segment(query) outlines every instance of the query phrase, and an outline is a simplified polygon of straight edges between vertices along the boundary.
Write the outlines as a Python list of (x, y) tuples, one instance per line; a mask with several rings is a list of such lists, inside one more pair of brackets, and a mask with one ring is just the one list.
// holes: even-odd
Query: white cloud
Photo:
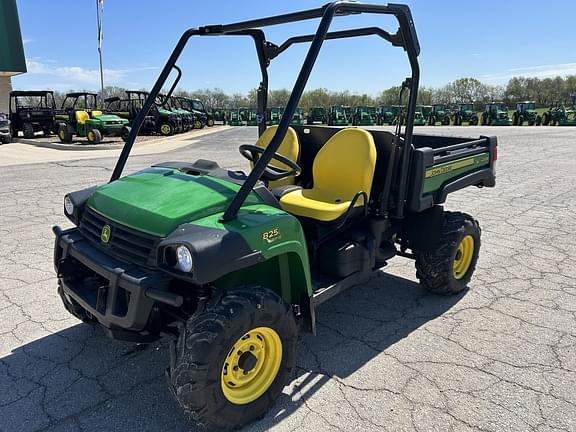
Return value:
[(505, 81), (513, 77), (518, 76), (543, 78), (547, 78), (559, 76), (573, 75), (576, 74), (576, 63), (566, 63), (560, 64), (542, 65), (509, 69), (505, 71), (497, 73), (482, 75), (480, 78), (486, 81)]
[[(33, 74), (40, 74), (60, 78), (64, 78), (72, 84), (97, 85), (100, 81), (100, 73), (99, 69), (90, 69), (77, 66), (61, 66), (55, 65), (53, 61), (34, 58), (35, 59), (27, 59), (27, 65), (28, 73)], [(124, 79), (136, 71), (151, 70), (158, 69), (155, 67), (141, 67), (137, 68), (115, 69), (104, 68), (104, 80), (107, 85), (117, 85), (123, 82)]]
[(34, 42), (35, 42), (35, 39), (31, 38), (23, 38), (22, 41), (24, 45)]

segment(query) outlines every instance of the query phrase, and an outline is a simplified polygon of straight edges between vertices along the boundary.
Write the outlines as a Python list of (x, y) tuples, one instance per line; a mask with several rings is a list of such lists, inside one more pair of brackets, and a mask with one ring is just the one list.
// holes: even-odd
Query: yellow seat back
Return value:
[[(313, 165), (313, 185), (314, 195), (323, 201), (332, 203), (350, 201), (358, 191), (362, 191), (366, 193), (369, 199), (376, 163), (377, 153), (372, 135), (364, 129), (346, 128), (333, 135), (320, 150), (316, 156)], [(355, 205), (363, 205), (363, 199), (359, 199)]]
[[(300, 147), (298, 137), (295, 131), (292, 127), (289, 127), (285, 136), (277, 151), (280, 154), (295, 162), (298, 162), (300, 150)], [(263, 148), (265, 148), (269, 145), (277, 130), (278, 126), (274, 125), (267, 128), (257, 141), (256, 146)], [(280, 180), (269, 182), (268, 189), (295, 184), (294, 183), (294, 177), (291, 176)], [(290, 170), (291, 168), (285, 164), (272, 159), (269, 165), (282, 169)], [(253, 168), (253, 164), (251, 164), (251, 168)]]
[(76, 111), (75, 115), (77, 123), (79, 124), (83, 124), (90, 118), (88, 113), (86, 111), (82, 111), (78, 110), (80, 111)]
[(102, 111), (98, 110), (92, 110), (92, 117), (102, 116), (100, 115), (102, 115)]

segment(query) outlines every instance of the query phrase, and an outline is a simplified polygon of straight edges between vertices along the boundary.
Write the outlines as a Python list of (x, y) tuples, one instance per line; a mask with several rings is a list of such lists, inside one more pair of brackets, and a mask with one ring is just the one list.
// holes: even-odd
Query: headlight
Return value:
[(192, 271), (193, 265), (191, 253), (189, 249), (185, 246), (182, 245), (177, 247), (176, 252), (176, 263), (175, 268), (183, 272), (187, 272), (187, 273)]
[(67, 215), (72, 216), (74, 212), (74, 205), (72, 201), (69, 196), (66, 196), (64, 200), (64, 205), (65, 211)]

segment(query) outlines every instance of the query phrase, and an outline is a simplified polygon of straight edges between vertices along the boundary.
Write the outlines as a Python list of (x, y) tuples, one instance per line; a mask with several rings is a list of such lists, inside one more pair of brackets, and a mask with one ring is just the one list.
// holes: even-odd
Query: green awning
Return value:
[(0, 75), (13, 75), (27, 72), (21, 32), (19, 22), (16, 0), (0, 0)]

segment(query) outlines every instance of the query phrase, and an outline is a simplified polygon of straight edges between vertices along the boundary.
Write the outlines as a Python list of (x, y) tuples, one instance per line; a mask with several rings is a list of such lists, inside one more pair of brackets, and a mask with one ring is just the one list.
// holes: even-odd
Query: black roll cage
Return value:
[(73, 100), (73, 104), (69, 109), (76, 110), (76, 105), (80, 100), (84, 99), (85, 109), (98, 109), (98, 94), (89, 92), (74, 92), (72, 93), (67, 93), (61, 105), (61, 110), (64, 110), (66, 105), (67, 100), (69, 99)]
[[(234, 219), (245, 200), (262, 175), (265, 169), (284, 138), (324, 41), (328, 40), (371, 35), (377, 35), (395, 46), (402, 47), (406, 52), (411, 66), (411, 77), (406, 80), (404, 84), (410, 91), (406, 121), (406, 127), (403, 141), (397, 137), (395, 150), (400, 152), (400, 168), (397, 187), (397, 200), (394, 216), (399, 218), (403, 217), (413, 132), (413, 122), (420, 74), (418, 60), (420, 49), (410, 9), (407, 5), (393, 4), (382, 5), (351, 2), (339, 0), (314, 9), (224, 25), (212, 25), (186, 30), (179, 40), (148, 96), (142, 109), (137, 116), (112, 174), (110, 182), (119, 179), (125, 166), (126, 162), (146, 115), (151, 108), (166, 81), (173, 70), (177, 72), (176, 80), (165, 97), (170, 97), (182, 74), (176, 63), (191, 36), (215, 36), (230, 35), (250, 36), (254, 41), (261, 72), (261, 81), (257, 91), (257, 116), (259, 136), (267, 129), (265, 119), (268, 91), (268, 75), (267, 71), (270, 61), (294, 44), (298, 43), (311, 42), (308, 52), (297, 78), (282, 118), (274, 136), (222, 216), (222, 222)], [(339, 16), (364, 13), (394, 15), (400, 25), (396, 33), (392, 34), (377, 27), (370, 27), (331, 32), (328, 31), (334, 16)], [(291, 37), (279, 46), (267, 41), (261, 27), (297, 22), (317, 18), (321, 19), (315, 34)]]

